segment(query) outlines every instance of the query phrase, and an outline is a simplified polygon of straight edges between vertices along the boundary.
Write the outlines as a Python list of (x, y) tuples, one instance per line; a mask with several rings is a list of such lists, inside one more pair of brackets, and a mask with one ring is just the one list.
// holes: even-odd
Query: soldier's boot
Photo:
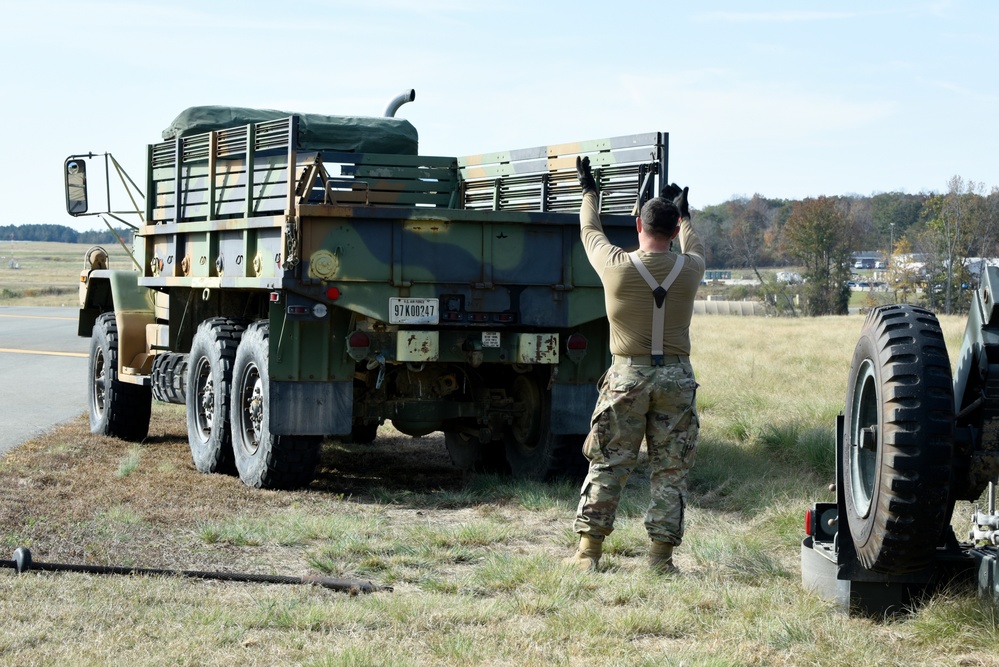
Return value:
[(602, 554), (602, 547), (603, 539), (585, 534), (580, 534), (580, 539), (578, 547), (574, 555), (568, 558), (564, 559), (563, 563), (575, 566), (582, 570), (593, 571), (597, 570), (599, 561)]
[(670, 543), (653, 541), (648, 556), (650, 568), (658, 574), (669, 574), (678, 572), (678, 569), (673, 562), (673, 553), (674, 545)]

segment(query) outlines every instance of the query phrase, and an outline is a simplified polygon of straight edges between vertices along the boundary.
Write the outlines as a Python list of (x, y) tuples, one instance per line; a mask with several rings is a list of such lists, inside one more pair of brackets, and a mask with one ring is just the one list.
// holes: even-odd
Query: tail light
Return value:
[(350, 357), (356, 361), (364, 359), (368, 354), (370, 347), (370, 340), (368, 335), (364, 331), (356, 330), (348, 336), (347, 344), (347, 351)]
[(588, 341), (581, 333), (574, 333), (568, 337), (566, 342), (567, 352), (567, 356), (574, 362), (579, 363), (586, 354)]

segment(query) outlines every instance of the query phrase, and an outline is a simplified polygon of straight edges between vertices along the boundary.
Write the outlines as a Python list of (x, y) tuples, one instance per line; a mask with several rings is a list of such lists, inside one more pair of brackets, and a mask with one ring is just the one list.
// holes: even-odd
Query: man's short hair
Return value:
[(647, 232), (653, 236), (672, 237), (679, 220), (679, 211), (673, 202), (661, 197), (655, 197), (646, 202), (639, 213), (642, 223)]

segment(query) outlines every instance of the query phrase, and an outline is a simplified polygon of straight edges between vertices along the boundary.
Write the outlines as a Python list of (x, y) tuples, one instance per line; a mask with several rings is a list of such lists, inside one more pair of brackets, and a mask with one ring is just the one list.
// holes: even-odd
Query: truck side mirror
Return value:
[(67, 212), (74, 216), (86, 213), (88, 209), (86, 178), (86, 164), (84, 160), (76, 158), (68, 158), (64, 165), (64, 174)]

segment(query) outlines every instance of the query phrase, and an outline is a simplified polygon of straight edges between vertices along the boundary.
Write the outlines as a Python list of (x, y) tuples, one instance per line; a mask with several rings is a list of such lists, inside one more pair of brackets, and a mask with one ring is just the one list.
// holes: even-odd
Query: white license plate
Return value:
[(439, 324), (439, 300), (435, 298), (409, 298), (389, 297), (389, 324)]

